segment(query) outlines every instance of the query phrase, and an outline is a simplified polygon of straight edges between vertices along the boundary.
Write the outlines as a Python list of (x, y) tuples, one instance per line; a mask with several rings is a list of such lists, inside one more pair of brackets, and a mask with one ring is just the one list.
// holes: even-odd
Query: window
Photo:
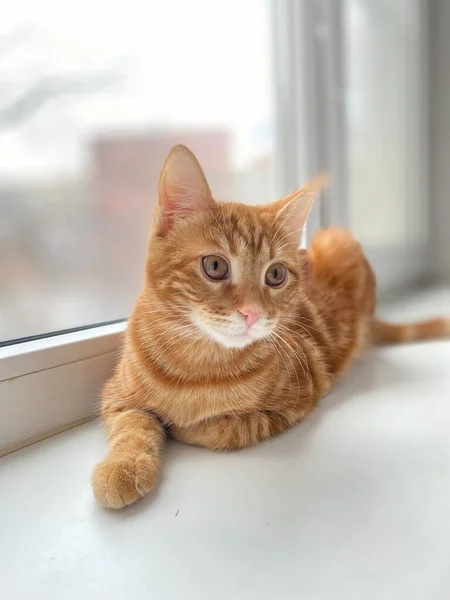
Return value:
[(313, 27), (316, 33), (312, 44), (313, 70), (310, 85), (315, 95), (315, 108), (309, 112), (316, 121), (311, 146), (316, 149), (318, 165), (332, 172), (333, 181), (322, 205), (320, 226), (335, 224), (350, 228), (362, 243), (377, 274), (380, 289), (384, 292), (397, 287), (405, 287), (423, 278), (429, 270), (428, 199), (428, 93), (426, 64), (427, 57), (427, 7), (423, 0), (375, 0), (369, 3), (362, 0), (343, 0), (339, 2), (319, 0), (311, 3)]
[[(348, 185), (349, 225), (366, 245), (378, 246), (403, 244), (425, 236), (426, 230), (422, 219), (416, 218), (422, 214), (424, 171), (425, 160), (423, 139), (424, 77), (421, 60), (422, 37), (420, 1), (414, 0), (407, 3), (379, 0), (369, 3), (358, 0), (345, 0), (344, 5), (344, 50), (347, 69), (347, 87), (345, 101), (345, 119), (348, 138)], [(376, 207), (369, 219), (367, 212), (369, 207)]]
[(45, 1), (18, 0), (2, 12), (0, 47), (2, 97), (0, 101), (0, 299), (0, 342), (127, 318), (141, 283), (149, 224), (156, 200), (158, 176), (167, 152), (174, 143), (185, 143), (198, 155), (217, 197), (250, 202), (264, 202), (276, 197), (274, 161), (274, 109), (270, 9), (270, 2), (254, 0), (218, 4), (207, 0), (150, 2), (132, 0), (115, 9), (107, 0), (81, 1), (71, 6)]
[(425, 11), (421, 0), (402, 1), (378, 0), (369, 3), (361, 0), (344, 0), (343, 5), (343, 51), (347, 77), (344, 107), (345, 133), (347, 141), (347, 192), (346, 209), (348, 225), (363, 244), (377, 270), (380, 281), (386, 288), (399, 280), (403, 282), (423, 277), (428, 269), (427, 258), (428, 237), (427, 212), (427, 126), (426, 122), (427, 78), (424, 59), (426, 46)]

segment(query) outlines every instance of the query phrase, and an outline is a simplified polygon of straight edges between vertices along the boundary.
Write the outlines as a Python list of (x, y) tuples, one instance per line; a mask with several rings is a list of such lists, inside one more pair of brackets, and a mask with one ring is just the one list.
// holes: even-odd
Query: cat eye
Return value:
[(272, 287), (278, 287), (282, 285), (286, 279), (287, 272), (285, 266), (281, 263), (275, 263), (268, 268), (265, 275), (265, 283)]
[(203, 271), (208, 278), (214, 281), (218, 281), (226, 279), (228, 275), (229, 269), (227, 261), (223, 257), (215, 255), (211, 255), (203, 257), (202, 262)]

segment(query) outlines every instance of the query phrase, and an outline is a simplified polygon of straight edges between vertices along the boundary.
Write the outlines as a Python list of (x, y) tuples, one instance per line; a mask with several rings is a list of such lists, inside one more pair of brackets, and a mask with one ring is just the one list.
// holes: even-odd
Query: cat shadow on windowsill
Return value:
[(317, 408), (302, 422), (282, 435), (263, 444), (264, 452), (270, 452), (270, 446), (277, 443), (277, 439), (283, 439), (283, 452), (287, 454), (291, 451), (296, 454), (309, 444), (310, 440), (317, 428), (321, 427), (324, 420), (336, 412), (340, 412), (354, 406), (362, 410), (365, 404), (373, 406), (375, 393), (380, 402), (385, 398), (403, 397), (402, 389), (405, 385), (414, 386), (414, 381), (422, 378), (421, 373), (411, 368), (406, 368), (404, 363), (375, 349), (355, 363), (343, 377), (337, 380), (330, 392), (318, 402)]
[(412, 369), (406, 369), (403, 362), (396, 361), (391, 357), (386, 357), (382, 353), (375, 349), (355, 363), (345, 375), (341, 379), (337, 380), (332, 390), (320, 403), (320, 404), (329, 408), (336, 404), (346, 401), (352, 401), (364, 395), (370, 394), (375, 390), (379, 393), (383, 393), (388, 388), (392, 391), (396, 386), (404, 384), (407, 380), (410, 384), (415, 373)]

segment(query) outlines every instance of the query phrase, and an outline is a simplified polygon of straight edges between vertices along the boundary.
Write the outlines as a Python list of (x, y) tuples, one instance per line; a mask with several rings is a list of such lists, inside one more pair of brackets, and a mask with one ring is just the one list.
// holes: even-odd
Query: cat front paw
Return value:
[(157, 475), (157, 468), (154, 461), (150, 455), (142, 453), (137, 456), (109, 456), (95, 468), (92, 477), (92, 486), (96, 500), (101, 506), (111, 509), (118, 509), (135, 502), (147, 494), (155, 486)]

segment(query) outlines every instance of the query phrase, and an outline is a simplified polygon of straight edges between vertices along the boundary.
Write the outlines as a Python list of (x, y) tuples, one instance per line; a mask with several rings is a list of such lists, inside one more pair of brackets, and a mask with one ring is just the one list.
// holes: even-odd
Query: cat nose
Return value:
[(240, 314), (244, 317), (247, 328), (250, 329), (255, 322), (262, 316), (262, 310), (259, 306), (255, 305), (249, 305), (239, 310)]

